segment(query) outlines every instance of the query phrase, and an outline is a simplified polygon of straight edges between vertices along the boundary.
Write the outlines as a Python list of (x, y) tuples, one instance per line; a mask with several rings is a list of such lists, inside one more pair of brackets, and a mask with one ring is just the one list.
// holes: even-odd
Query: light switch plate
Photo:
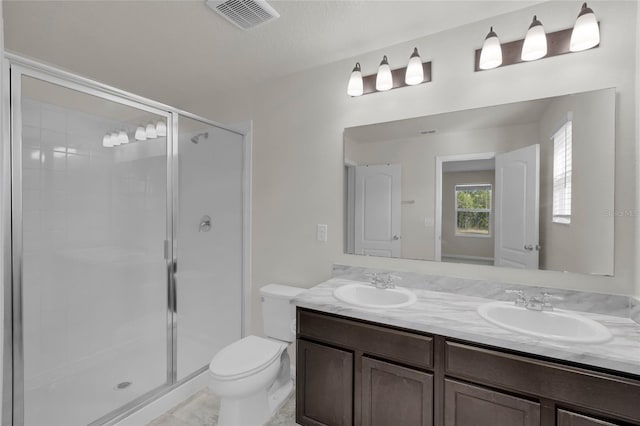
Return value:
[(328, 226), (325, 224), (318, 224), (317, 227), (317, 240), (320, 241), (325, 242), (327, 241), (328, 233)]

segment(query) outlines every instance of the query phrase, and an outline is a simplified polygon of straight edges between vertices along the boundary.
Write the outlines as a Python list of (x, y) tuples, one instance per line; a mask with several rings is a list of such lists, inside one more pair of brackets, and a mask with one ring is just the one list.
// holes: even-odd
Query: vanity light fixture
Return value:
[(146, 140), (147, 138), (145, 128), (142, 126), (138, 126), (136, 130), (134, 138), (137, 140), (142, 141)]
[[(482, 48), (475, 51), (475, 72), (503, 66), (512, 65), (524, 62), (566, 54), (598, 47), (600, 40), (599, 24), (592, 10), (584, 2), (573, 27), (546, 34), (542, 24), (535, 15), (524, 39), (517, 40), (500, 44), (496, 36), (490, 31), (486, 38)], [(502, 62), (488, 61), (489, 39), (494, 46), (500, 46)]]
[(502, 47), (496, 33), (494, 31), (492, 26), (486, 37), (480, 54), (479, 65), (479, 69), (485, 70), (495, 68), (502, 64)]
[(357, 62), (351, 73), (347, 87), (347, 94), (353, 97), (410, 86), (426, 83), (431, 81), (431, 73), (432, 65), (431, 61), (422, 62), (416, 46), (410, 56), (408, 64), (406, 67), (391, 70), (386, 54), (383, 58), (379, 66), (377, 73), (364, 76), (362, 74), (360, 62)]
[(352, 71), (349, 81), (347, 90), (347, 94), (354, 97), (363, 95), (363, 80), (361, 71), (361, 67), (358, 61)]
[(423, 65), (420, 57), (417, 48), (413, 48), (415, 49), (410, 57), (409, 62), (406, 69), (405, 78), (405, 83), (408, 85), (416, 85), (422, 83), (424, 79), (424, 74)]
[(152, 139), (157, 138), (157, 134), (155, 125), (151, 123), (147, 124), (145, 131), (147, 140), (148, 139)]
[(538, 17), (534, 15), (532, 22), (530, 25), (525, 37), (522, 49), (521, 58), (524, 61), (531, 61), (539, 59), (543, 57), (547, 54), (547, 38), (542, 23), (536, 18)]
[(113, 146), (118, 146), (122, 143), (121, 142), (118, 131), (113, 133), (111, 133), (111, 139)]
[(582, 6), (572, 31), (570, 42), (570, 51), (575, 52), (589, 49), (600, 44), (600, 34), (598, 22), (592, 9), (588, 7), (586, 1)]
[(103, 140), (102, 143), (103, 147), (107, 147), (108, 148), (113, 147), (113, 144), (111, 139), (111, 135), (107, 133), (103, 136)]
[(131, 141), (130, 140), (127, 133), (123, 130), (118, 133), (118, 139), (121, 145), (122, 144), (127, 144)]
[(167, 135), (167, 128), (165, 123), (163, 120), (159, 120), (156, 124), (155, 129), (156, 127), (156, 133), (158, 137), (163, 137)]
[(391, 89), (393, 86), (393, 80), (391, 70), (388, 62), (386, 54), (382, 60), (379, 66), (376, 78), (376, 90), (381, 91), (385, 91)]

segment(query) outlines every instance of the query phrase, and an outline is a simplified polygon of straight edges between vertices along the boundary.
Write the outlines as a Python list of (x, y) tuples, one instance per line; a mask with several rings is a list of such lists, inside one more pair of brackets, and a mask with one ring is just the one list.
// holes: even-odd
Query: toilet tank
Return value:
[(268, 284), (260, 289), (264, 330), (265, 336), (292, 343), (295, 339), (295, 305), (291, 304), (291, 300), (307, 289), (277, 284)]

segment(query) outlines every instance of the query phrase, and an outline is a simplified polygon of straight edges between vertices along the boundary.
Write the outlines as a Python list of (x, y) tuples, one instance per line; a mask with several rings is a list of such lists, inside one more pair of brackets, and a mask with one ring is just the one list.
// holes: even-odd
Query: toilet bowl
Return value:
[(290, 304), (291, 299), (304, 290), (300, 288), (271, 284), (261, 289), (264, 322), (266, 338), (250, 335), (227, 346), (216, 354), (209, 365), (210, 380), (209, 387), (220, 399), (220, 409), (217, 426), (256, 426), (265, 424), (287, 399), (293, 387), (290, 369), (290, 362), (287, 350), (288, 344), (295, 339), (295, 327), (291, 325), (295, 317), (295, 307)]

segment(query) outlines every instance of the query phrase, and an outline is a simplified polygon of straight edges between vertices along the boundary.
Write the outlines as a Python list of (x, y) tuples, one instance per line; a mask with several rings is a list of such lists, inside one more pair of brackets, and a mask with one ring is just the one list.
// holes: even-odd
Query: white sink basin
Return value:
[(512, 331), (557, 341), (583, 343), (601, 343), (611, 339), (612, 335), (606, 327), (599, 323), (576, 313), (561, 310), (547, 311), (534, 311), (515, 305), (511, 302), (490, 302), (480, 306), (477, 310), (482, 318), (498, 326)]
[(379, 289), (367, 284), (361, 283), (354, 283), (337, 287), (333, 292), (334, 297), (341, 301), (355, 306), (367, 308), (396, 308), (405, 307), (413, 304), (416, 300), (416, 295), (412, 292), (404, 288), (398, 287), (387, 289)]

